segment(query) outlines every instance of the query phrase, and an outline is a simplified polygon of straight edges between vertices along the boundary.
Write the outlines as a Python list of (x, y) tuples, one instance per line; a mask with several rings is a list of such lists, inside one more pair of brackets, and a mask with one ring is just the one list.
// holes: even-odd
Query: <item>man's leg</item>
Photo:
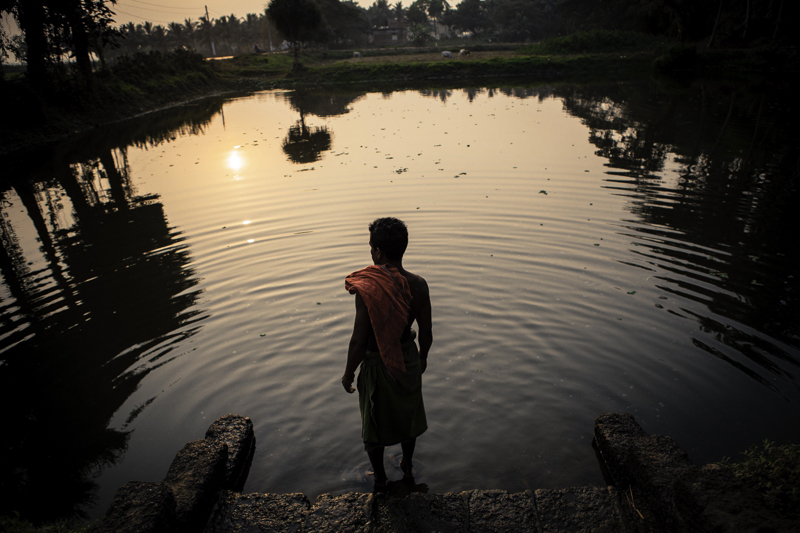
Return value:
[(416, 438), (408, 440), (401, 443), (401, 447), (403, 452), (403, 458), (401, 462), (401, 468), (404, 474), (404, 478), (413, 478), (413, 465), (412, 461), (415, 448)]
[(379, 487), (385, 487), (387, 480), (387, 476), (385, 472), (383, 456), (384, 456), (384, 447), (376, 447), (367, 452), (371, 464), (373, 469), (376, 488)]

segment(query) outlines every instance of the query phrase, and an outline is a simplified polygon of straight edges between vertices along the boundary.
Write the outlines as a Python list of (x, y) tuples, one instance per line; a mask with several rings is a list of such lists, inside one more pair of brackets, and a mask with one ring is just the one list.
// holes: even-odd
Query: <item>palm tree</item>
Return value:
[(447, 0), (429, 0), (428, 7), (428, 14), (434, 21), (434, 28), (437, 41), (439, 39), (438, 32), (439, 21), (443, 13), (447, 10), (449, 10), (450, 6)]
[(257, 45), (260, 49), (264, 49), (261, 36), (261, 21), (259, 16), (251, 13), (252, 14), (247, 14), (242, 24), (243, 34), (244, 32), (244, 38), (248, 46)]
[(210, 51), (210, 55), (216, 57), (216, 47), (214, 41), (214, 35), (213, 33), (214, 23), (204, 16), (202, 16), (196, 33), (198, 35), (197, 40), (201, 46), (205, 47)]
[(141, 24), (134, 25), (134, 22), (129, 22), (120, 28), (120, 32), (122, 35), (124, 40), (122, 46), (126, 53), (133, 54), (140, 50), (145, 42), (145, 33)]
[(242, 46), (244, 39), (241, 22), (239, 18), (232, 13), (227, 19), (227, 24), (229, 35), (229, 42), (232, 50), (232, 54), (236, 54)]
[(159, 25), (154, 25), (151, 31), (150, 43), (151, 49), (154, 48), (162, 52), (166, 52), (167, 46), (167, 31), (163, 26)]
[(175, 22), (170, 22), (167, 28), (167, 43), (170, 49), (176, 49), (186, 45), (185, 29), (183, 25)]
[(395, 5), (393, 9), (394, 18), (401, 23), (405, 21), (405, 16), (404, 9), (402, 5), (402, 1), (398, 1)]
[(195, 41), (197, 37), (196, 30), (198, 23), (190, 18), (186, 18), (184, 22), (184, 34), (187, 45), (192, 48), (195, 48)]

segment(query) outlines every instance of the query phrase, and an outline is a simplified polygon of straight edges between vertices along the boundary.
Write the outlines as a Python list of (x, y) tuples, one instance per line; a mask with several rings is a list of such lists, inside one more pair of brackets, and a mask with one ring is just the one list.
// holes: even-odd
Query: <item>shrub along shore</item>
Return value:
[[(354, 51), (304, 51), (299, 68), (294, 66), (291, 53), (251, 54), (211, 61), (204, 60), (199, 54), (183, 49), (168, 53), (153, 52), (120, 59), (110, 69), (96, 73), (88, 84), (67, 73), (57, 73), (52, 87), (42, 91), (30, 91), (23, 75), (8, 75), (0, 80), (0, 93), (10, 112), (0, 133), (0, 154), (7, 154), (99, 126), (211, 95), (233, 92), (281, 88), (289, 89), (337, 84), (365, 84), (383, 89), (409, 87), (433, 83), (468, 83), (493, 84), (510, 79), (546, 80), (633, 79), (656, 75), (680, 76), (715, 75), (780, 78), (798, 69), (796, 51), (776, 48), (740, 50), (709, 50), (690, 45), (666, 45), (646, 36), (616, 32), (595, 32), (554, 39), (534, 45), (488, 44), (471, 45), (469, 56), (457, 57), (462, 44), (446, 47), (370, 49), (359, 50), (361, 57), (354, 57)], [(443, 58), (442, 51), (454, 52), (454, 59)]]

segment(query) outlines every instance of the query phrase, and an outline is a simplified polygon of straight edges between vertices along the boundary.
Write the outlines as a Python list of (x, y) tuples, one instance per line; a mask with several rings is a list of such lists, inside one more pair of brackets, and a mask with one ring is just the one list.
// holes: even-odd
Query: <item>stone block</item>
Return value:
[(226, 466), (225, 488), (234, 491), (241, 491), (244, 487), (255, 450), (255, 439), (252, 421), (247, 417), (232, 414), (228, 414), (218, 419), (210, 426), (205, 435), (206, 439), (226, 443), (228, 450), (228, 458)]
[(93, 529), (93, 533), (169, 533), (176, 531), (177, 522), (176, 517), (176, 500), (171, 490), (162, 483), (142, 482), (131, 481), (127, 483), (117, 491), (113, 502), (101, 523)]
[(596, 445), (608, 469), (616, 484), (620, 486), (626, 486), (629, 482), (626, 467), (629, 455), (636, 446), (639, 440), (647, 437), (647, 434), (629, 413), (607, 413), (596, 418), (594, 431)]
[(533, 495), (530, 491), (510, 494), (502, 490), (476, 490), (460, 493), (468, 503), (469, 509), (469, 533), (489, 532), (494, 533), (507, 533), (538, 532), (535, 508), (532, 500)]
[(670, 437), (658, 435), (647, 435), (630, 414), (603, 414), (595, 421), (595, 438), (602, 457), (618, 487), (630, 501), (625, 511), (629, 516), (625, 517), (627, 523), (636, 524), (641, 518), (649, 529), (655, 531), (673, 531), (677, 529), (672, 503), (674, 485), (677, 479), (695, 466), (686, 452)]
[(712, 464), (692, 469), (675, 482), (673, 500), (677, 521), (677, 530), (704, 533), (761, 533), (765, 532), (780, 533), (798, 532), (800, 525), (795, 521), (781, 518), (764, 506), (761, 495), (734, 475), (730, 469)]
[(219, 494), (223, 489), (227, 459), (227, 445), (223, 443), (204, 439), (187, 443), (178, 453), (172, 463), (164, 480), (164, 484), (172, 490), (177, 504), (176, 512), (179, 531), (201, 531), (209, 516)]
[(226, 492), (216, 508), (207, 525), (204, 533), (296, 533), (302, 531), (310, 505), (308, 498), (303, 494), (299, 493), (279, 494), (267, 494), (255, 493), (243, 494), (231, 492)]
[(581, 487), (558, 490), (535, 490), (536, 509), (543, 533), (616, 533), (624, 530), (619, 511), (616, 495), (607, 488), (593, 487)]
[(467, 500), (460, 495), (452, 493), (438, 494), (430, 494), (418, 492), (413, 492), (402, 498), (398, 498), (384, 494), (380, 494), (375, 497), (375, 516), (373, 532), (378, 533), (413, 533), (434, 531), (440, 533), (468, 533), (469, 529), (469, 509)]
[(342, 532), (365, 533), (371, 531), (371, 525), (373, 502), (373, 495), (363, 493), (349, 493), (339, 496), (332, 496), (328, 494), (321, 495), (316, 499), (307, 516), (304, 527), (304, 532), (325, 533), (338, 533)]

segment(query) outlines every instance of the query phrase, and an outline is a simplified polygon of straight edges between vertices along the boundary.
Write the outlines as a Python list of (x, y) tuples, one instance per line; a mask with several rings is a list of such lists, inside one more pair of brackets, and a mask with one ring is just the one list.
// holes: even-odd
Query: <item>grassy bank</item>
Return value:
[(166, 54), (158, 53), (142, 54), (120, 60), (109, 70), (97, 72), (88, 84), (67, 71), (54, 71), (51, 85), (34, 90), (29, 87), (23, 75), (9, 75), (0, 82), (0, 96), (7, 109), (0, 135), (0, 151), (7, 153), (101, 125), (216, 92), (228, 90), (228, 85), (200, 55), (184, 50)]
[[(313, 55), (306, 56), (301, 68), (293, 71), (289, 65), (284, 72), (273, 71), (264, 73), (261, 85), (272, 87), (291, 87), (326, 84), (402, 82), (451, 79), (473, 79), (503, 77), (535, 77), (549, 79), (559, 77), (579, 76), (583, 77), (632, 75), (646, 71), (653, 58), (650, 54), (642, 53), (621, 58), (614, 54), (566, 56), (520, 56), (511, 51), (503, 52), (473, 52), (466, 58), (443, 59), (440, 51), (388, 56), (378, 55), (336, 60)], [(236, 70), (254, 71), (255, 65), (237, 66)], [(228, 65), (219, 65), (223, 72), (228, 69)]]
[[(599, 31), (578, 34), (527, 45), (484, 43), (418, 48), (408, 47), (359, 50), (361, 57), (354, 57), (353, 50), (310, 50), (301, 55), (301, 68), (293, 68), (293, 57), (287, 53), (244, 55), (216, 61), (205, 61), (197, 54), (184, 50), (164, 54), (150, 53), (121, 59), (112, 69), (96, 74), (90, 90), (68, 75), (61, 76), (52, 88), (36, 92), (28, 89), (23, 76), (10, 75), (0, 83), (0, 95), (10, 111), (0, 133), (0, 153), (6, 153), (117, 120), (212, 94), (240, 90), (309, 87), (332, 84), (367, 84), (389, 88), (422, 83), (464, 83), (470, 80), (523, 78), (553, 80), (628, 79), (652, 75), (694, 75), (700, 73), (719, 73), (744, 75), (785, 75), (797, 70), (796, 51), (773, 49), (718, 51), (692, 45), (675, 45), (638, 34)], [(472, 52), (466, 57), (457, 57), (458, 49), (467, 47)], [(456, 54), (452, 60), (441, 57), (445, 49)]]

